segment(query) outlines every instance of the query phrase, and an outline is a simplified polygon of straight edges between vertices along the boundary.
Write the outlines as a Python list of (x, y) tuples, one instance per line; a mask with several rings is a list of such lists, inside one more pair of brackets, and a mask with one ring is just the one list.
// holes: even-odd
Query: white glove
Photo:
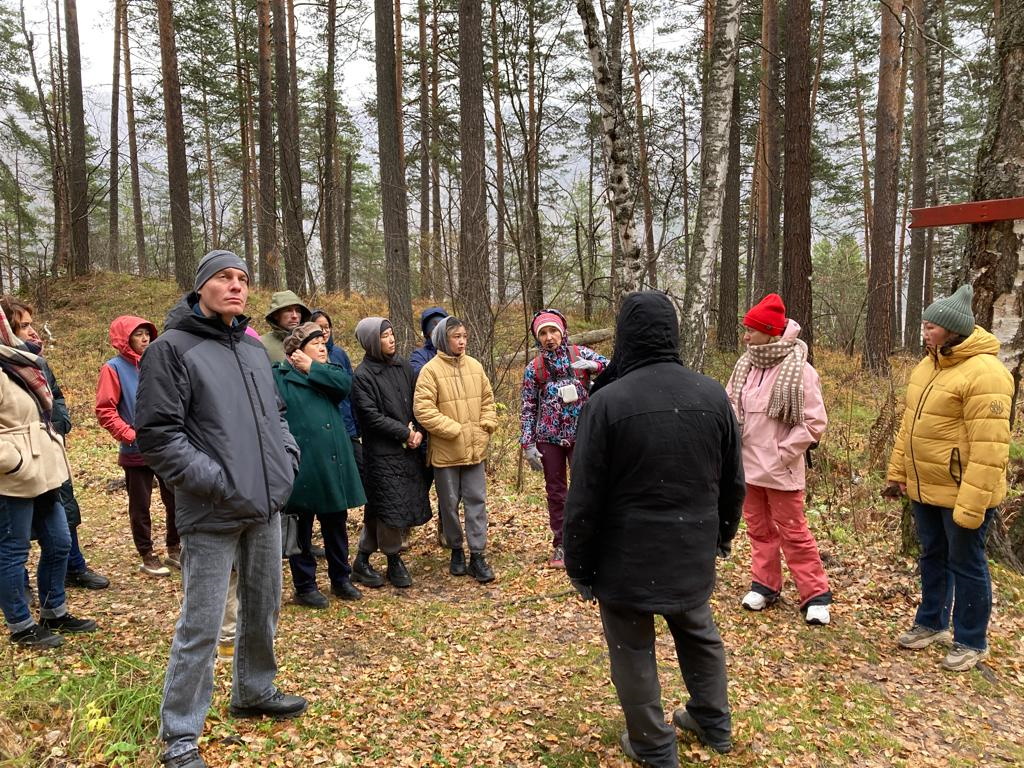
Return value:
[(571, 367), (575, 370), (597, 371), (599, 368), (599, 364), (595, 361), (583, 358), (578, 358), (577, 360), (571, 363)]
[(543, 471), (542, 455), (535, 444), (530, 444), (524, 447), (524, 455), (533, 470), (538, 471)]

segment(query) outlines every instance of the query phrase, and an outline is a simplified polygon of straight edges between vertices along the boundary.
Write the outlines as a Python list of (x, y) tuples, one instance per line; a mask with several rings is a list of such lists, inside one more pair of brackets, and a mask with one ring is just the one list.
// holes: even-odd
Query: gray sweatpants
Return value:
[[(486, 549), (487, 539), (486, 482), (484, 462), (473, 465), (450, 467), (434, 467), (434, 476), (442, 528), (449, 546), (454, 549), (461, 549), (465, 540), (471, 553), (483, 553)], [(465, 520), (465, 534), (459, 514), (459, 501), (463, 501)]]
[[(600, 612), (609, 653), (612, 679), (624, 714), (631, 745), (645, 764), (659, 768), (675, 768), (679, 765), (675, 730), (665, 722), (656, 658), (654, 614), (600, 603)], [(679, 667), (690, 698), (685, 707), (695, 721), (713, 738), (723, 738), (731, 734), (731, 718), (728, 701), (724, 646), (712, 616), (709, 604), (705, 602), (701, 607), (676, 614), (664, 615), (674, 640)]]
[(238, 572), (238, 610), (231, 703), (243, 707), (256, 705), (272, 697), (277, 692), (273, 682), (277, 669), (274, 653), (274, 640), (281, 599), (281, 527), (279, 517), (275, 514), (269, 521), (252, 524), (240, 531), (225, 533), (195, 532), (181, 536), (184, 599), (171, 646), (161, 708), (161, 738), (166, 744), (165, 760), (196, 748), (212, 698), (215, 654), (224, 616), (233, 562)]

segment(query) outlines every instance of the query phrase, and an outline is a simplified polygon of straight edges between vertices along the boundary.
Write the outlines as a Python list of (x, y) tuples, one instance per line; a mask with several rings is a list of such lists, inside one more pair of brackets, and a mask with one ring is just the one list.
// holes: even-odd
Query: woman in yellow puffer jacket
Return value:
[[(932, 303), (921, 316), (927, 355), (911, 374), (906, 397), (906, 408), (889, 464), (885, 496), (909, 495), (919, 536), (922, 597), (912, 628), (898, 637), (900, 647), (919, 650), (937, 642), (952, 646), (941, 666), (955, 672), (971, 669), (988, 655), (987, 631), (991, 610), (991, 581), (985, 551), (986, 532), (996, 507), (1006, 496), (1006, 473), (1010, 436), (1009, 422), (1013, 387), (1011, 375), (998, 357), (1000, 343), (992, 334), (974, 325), (972, 286), (964, 285), (952, 295)], [(948, 628), (952, 611), (952, 637)]]

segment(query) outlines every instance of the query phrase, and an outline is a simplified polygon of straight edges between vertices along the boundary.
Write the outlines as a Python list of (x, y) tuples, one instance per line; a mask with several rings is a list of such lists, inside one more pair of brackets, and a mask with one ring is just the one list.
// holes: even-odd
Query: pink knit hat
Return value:
[(554, 326), (564, 335), (566, 330), (564, 320), (559, 314), (552, 312), (540, 312), (534, 319), (532, 326), (532, 334), (536, 337), (540, 330), (547, 326)]

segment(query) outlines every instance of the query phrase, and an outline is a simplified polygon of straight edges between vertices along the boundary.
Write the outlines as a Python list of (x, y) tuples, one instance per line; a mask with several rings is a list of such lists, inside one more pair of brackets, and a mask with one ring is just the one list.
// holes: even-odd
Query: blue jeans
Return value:
[(912, 507), (921, 546), (920, 563), (922, 597), (914, 623), (933, 630), (944, 630), (949, 627), (951, 611), (954, 641), (978, 651), (987, 648), (986, 635), (991, 612), (992, 596), (991, 581), (985, 549), (986, 533), (995, 509), (987, 509), (982, 525), (977, 529), (967, 529), (953, 523), (952, 509), (912, 502)]
[(166, 744), (165, 759), (196, 749), (212, 698), (215, 654), (224, 613), (232, 564), (236, 565), (238, 576), (238, 609), (231, 704), (243, 707), (257, 705), (277, 693), (273, 683), (277, 668), (274, 653), (274, 640), (281, 599), (281, 528), (279, 516), (275, 515), (268, 521), (252, 524), (242, 530), (224, 533), (197, 532), (181, 535), (181, 558), (184, 598), (170, 651), (161, 709), (161, 738)]
[(0, 495), (0, 602), (8, 628), (12, 633), (27, 629), (36, 624), (25, 598), (24, 580), (31, 536), (34, 530), (38, 538), (41, 550), (37, 575), (38, 592), (41, 618), (56, 618), (67, 614), (64, 586), (65, 571), (70, 547), (70, 536), (65, 514), (55, 491), (50, 491), (33, 500)]

